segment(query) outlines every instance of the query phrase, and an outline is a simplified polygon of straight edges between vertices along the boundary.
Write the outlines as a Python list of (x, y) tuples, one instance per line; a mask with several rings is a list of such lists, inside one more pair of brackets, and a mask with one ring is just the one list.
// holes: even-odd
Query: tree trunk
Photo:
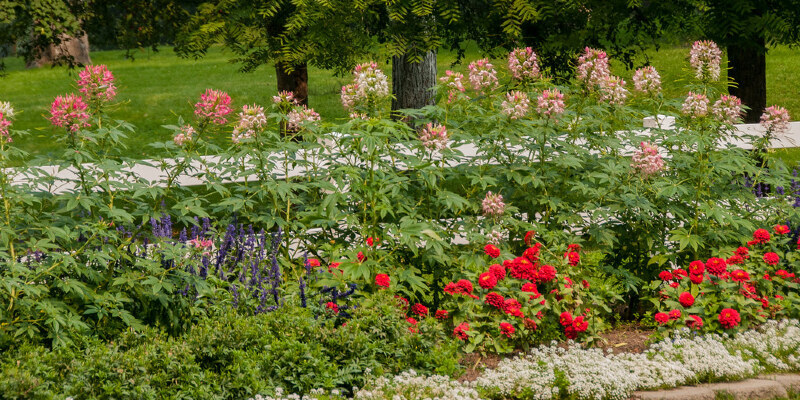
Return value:
[(749, 107), (744, 119), (746, 123), (757, 123), (766, 106), (766, 48), (762, 38), (750, 45), (731, 45), (727, 47), (728, 53), (729, 75), (737, 85), (729, 87), (729, 93), (740, 98), (743, 104)]
[(291, 73), (286, 73), (283, 63), (276, 63), (275, 65), (277, 80), (277, 87), (278, 91), (291, 91), (299, 104), (308, 106), (308, 77), (307, 64), (295, 65)]
[(406, 56), (394, 56), (392, 62), (392, 89), (394, 97), (392, 101), (392, 111), (409, 108), (421, 108), (427, 105), (431, 105), (435, 104), (435, 94), (432, 89), (436, 84), (437, 67), (436, 64), (436, 52), (430, 50), (420, 62), (414, 63), (409, 62)]
[(29, 60), (26, 64), (26, 68), (37, 68), (46, 65), (65, 63), (72, 65), (82, 66), (91, 64), (89, 41), (87, 35), (83, 34), (82, 36), (76, 37), (64, 35), (60, 37), (60, 42), (56, 44), (50, 44), (39, 52), (36, 58)]

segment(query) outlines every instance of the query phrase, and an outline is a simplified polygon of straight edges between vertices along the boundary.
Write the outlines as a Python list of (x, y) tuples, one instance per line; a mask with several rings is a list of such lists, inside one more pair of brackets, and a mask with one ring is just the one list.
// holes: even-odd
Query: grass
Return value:
[[(112, 117), (132, 122), (138, 130), (127, 141), (131, 157), (151, 157), (155, 155), (147, 144), (170, 139), (171, 133), (161, 125), (175, 124), (179, 115), (191, 116), (193, 102), (206, 87), (226, 90), (232, 97), (236, 106), (251, 103), (268, 104), (276, 92), (275, 73), (273, 66), (266, 65), (250, 73), (239, 73), (237, 66), (226, 61), (232, 55), (221, 48), (212, 48), (206, 57), (200, 60), (179, 59), (168, 46), (157, 52), (148, 51), (137, 55), (135, 61), (125, 60), (123, 51), (98, 51), (91, 54), (94, 64), (107, 64), (117, 78), (120, 104), (111, 113)], [(0, 100), (11, 102), (20, 113), (13, 128), (30, 131), (30, 135), (16, 139), (16, 144), (26, 151), (41, 155), (58, 154), (59, 145), (52, 137), (61, 133), (50, 126), (45, 116), (49, 111), (48, 107), (54, 97), (74, 90), (75, 72), (60, 67), (26, 70), (21, 59), (12, 58), (7, 60), (8, 76), (0, 79)], [(800, 64), (800, 51), (781, 46), (770, 51), (767, 58), (768, 104), (781, 104), (793, 115), (800, 116), (800, 77), (792, 71)], [(310, 106), (316, 109), (324, 119), (333, 120), (347, 117), (339, 102), (340, 87), (350, 80), (349, 76), (337, 77), (331, 71), (309, 68), (309, 92)], [(682, 97), (691, 76), (686, 59), (688, 48), (665, 48), (647, 53), (651, 62), (661, 73), (667, 97)], [(466, 72), (465, 63), (453, 66), (455, 54), (443, 51), (438, 58), (439, 74), (448, 69)], [(800, 161), (800, 150), (779, 150), (780, 156), (793, 161)], [(629, 81), (633, 71), (626, 70), (621, 64), (613, 64), (614, 71)], [(467, 53), (466, 61), (480, 57), (477, 49), (473, 47)], [(392, 64), (383, 62), (381, 66), (389, 76)], [(495, 65), (502, 70), (506, 60), (496, 60)]]

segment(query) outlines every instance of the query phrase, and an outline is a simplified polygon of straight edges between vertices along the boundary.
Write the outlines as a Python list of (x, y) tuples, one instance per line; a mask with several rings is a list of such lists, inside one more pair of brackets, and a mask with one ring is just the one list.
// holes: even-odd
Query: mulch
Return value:
[[(649, 337), (653, 333), (652, 329), (642, 327), (637, 323), (625, 323), (599, 335), (601, 340), (595, 343), (595, 347), (604, 349), (614, 354), (626, 352), (629, 353), (642, 353), (649, 347)], [(461, 365), (465, 367), (465, 371), (458, 379), (459, 382), (475, 381), (481, 374), (484, 370), (489, 369), (496, 368), (500, 361), (504, 359), (523, 355), (524, 351), (518, 350), (512, 353), (504, 355), (472, 353), (464, 355), (460, 361)]]

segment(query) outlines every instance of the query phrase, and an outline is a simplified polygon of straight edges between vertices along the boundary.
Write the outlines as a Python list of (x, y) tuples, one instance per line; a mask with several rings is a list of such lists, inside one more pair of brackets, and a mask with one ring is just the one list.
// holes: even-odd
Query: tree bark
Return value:
[(393, 57), (392, 64), (392, 89), (393, 93), (392, 108), (393, 112), (400, 109), (413, 108), (421, 108), (427, 105), (431, 105), (435, 104), (435, 94), (432, 89), (436, 84), (437, 67), (436, 64), (436, 52), (430, 50), (420, 62), (415, 63), (409, 62), (406, 55)]
[(746, 123), (757, 123), (766, 106), (766, 48), (762, 38), (750, 45), (731, 45), (727, 46), (728, 54), (729, 76), (737, 85), (729, 87), (729, 93), (740, 98), (743, 104), (749, 107), (744, 119)]
[(283, 64), (281, 63), (276, 63), (275, 65), (277, 80), (277, 85), (278, 91), (291, 91), (299, 104), (308, 106), (308, 77), (307, 64), (295, 65), (291, 73), (287, 73)]
[(26, 63), (26, 68), (37, 68), (46, 65), (65, 63), (72, 65), (82, 66), (91, 64), (89, 40), (87, 35), (84, 34), (78, 37), (69, 36), (65, 35), (60, 37), (60, 43), (49, 45), (43, 49), (41, 49), (36, 57)]

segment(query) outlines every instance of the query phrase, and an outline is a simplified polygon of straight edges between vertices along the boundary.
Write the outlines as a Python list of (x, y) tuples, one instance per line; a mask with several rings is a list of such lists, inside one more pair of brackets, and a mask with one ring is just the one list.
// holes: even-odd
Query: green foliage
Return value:
[(148, 328), (140, 332), (126, 332), (113, 342), (91, 340), (78, 347), (53, 350), (25, 344), (3, 356), (0, 389), (7, 398), (24, 399), (68, 395), (78, 399), (91, 398), (104, 399), (124, 397), (149, 398), (199, 398), (240, 399), (259, 394), (271, 394), (278, 386), (290, 392), (305, 393), (314, 388), (351, 390), (354, 385), (361, 387), (370, 369), (374, 373), (396, 373), (407, 369), (451, 375), (458, 371), (457, 346), (445, 337), (439, 325), (428, 320), (417, 334), (409, 332), (401, 310), (393, 304), (389, 293), (380, 293), (367, 299), (346, 326), (336, 326), (333, 319), (314, 317), (307, 309), (291, 306), (276, 312), (246, 317), (228, 310), (202, 320), (189, 332), (173, 339)]

